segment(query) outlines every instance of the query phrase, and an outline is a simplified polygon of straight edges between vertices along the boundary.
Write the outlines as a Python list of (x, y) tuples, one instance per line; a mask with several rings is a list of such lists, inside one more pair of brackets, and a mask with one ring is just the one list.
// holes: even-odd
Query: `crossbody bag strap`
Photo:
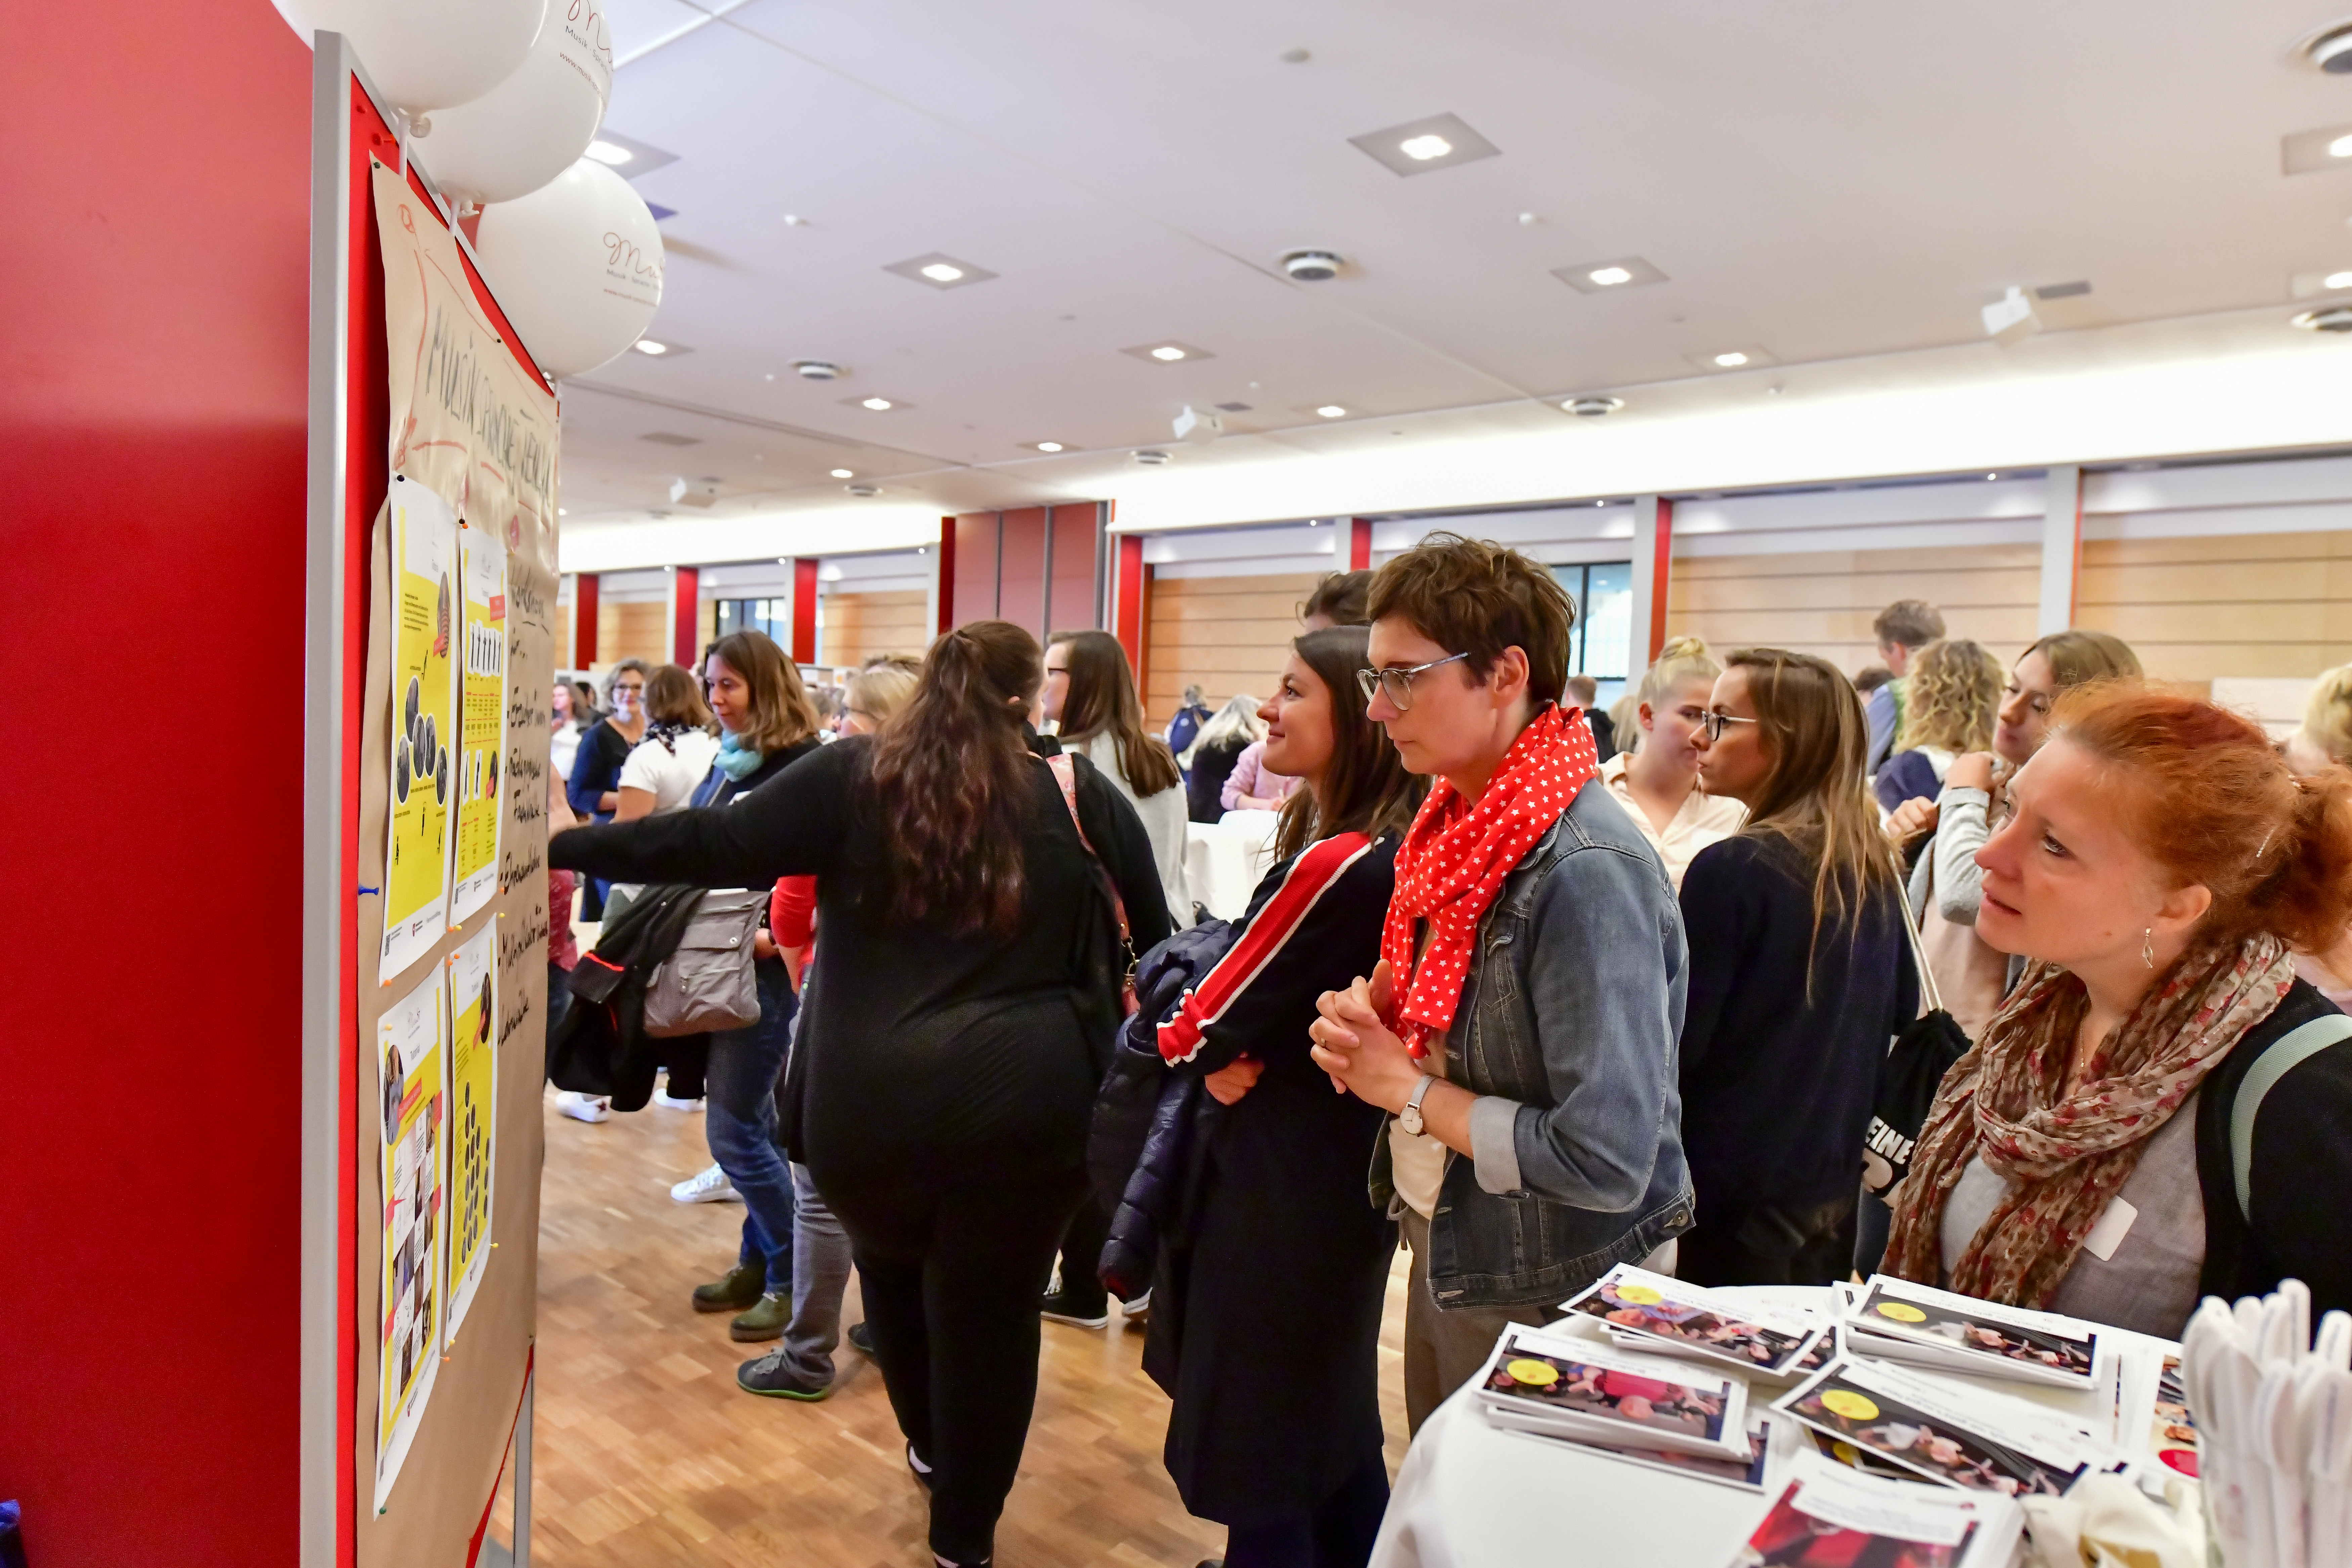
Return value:
[[(1917, 922), (1911, 907), (1908, 881), (1902, 874), (1900, 857), (1895, 859), (1899, 909), (1914, 960), (1922, 1005), (1920, 1017), (1943, 1009), (1939, 990), (1925, 952)], [(1932, 855), (1932, 844), (1927, 852)]]
[[(1088, 838), (1080, 816), (1077, 801), (1077, 784), (1072, 756), (1066, 752), (1042, 760), (1053, 773), (1066, 808), (1085, 850), (1097, 867), (1102, 867), (1101, 859)], [(1132, 944), (1131, 929), (1122, 898), (1106, 868), (1102, 868), (1122, 941)]]
[(2231, 1109), (2229, 1132), (2231, 1175), (2240, 1215), (2251, 1225), (2250, 1191), (2254, 1124), (2263, 1100), (2285, 1075), (2314, 1055), (2352, 1037), (2352, 1016), (2332, 1014), (2311, 1019), (2277, 1040), (2252, 1063), (2242, 1079)]

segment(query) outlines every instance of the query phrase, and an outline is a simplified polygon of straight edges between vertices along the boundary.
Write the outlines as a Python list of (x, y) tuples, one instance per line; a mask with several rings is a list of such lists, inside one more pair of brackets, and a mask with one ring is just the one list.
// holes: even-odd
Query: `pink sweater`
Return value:
[(1264, 767), (1265, 742), (1262, 740), (1254, 742), (1241, 753), (1221, 792), (1221, 803), (1226, 810), (1239, 809), (1237, 803), (1244, 795), (1262, 799), (1285, 800), (1303, 782), (1297, 778), (1273, 773)]

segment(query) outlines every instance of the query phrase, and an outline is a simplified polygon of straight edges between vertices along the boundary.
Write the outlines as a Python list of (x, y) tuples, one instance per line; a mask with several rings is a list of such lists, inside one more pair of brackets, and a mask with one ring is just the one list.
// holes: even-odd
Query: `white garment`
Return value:
[(719, 741), (700, 730), (688, 730), (669, 738), (668, 743), (650, 738), (640, 742), (627, 755), (618, 779), (618, 788), (645, 790), (656, 795), (653, 814), (657, 815), (686, 807), (695, 788), (709, 772), (719, 749)]
[(581, 741), (581, 731), (573, 725), (568, 723), (552, 732), (551, 742), (551, 765), (557, 779), (568, 784)]
[(1738, 832), (1746, 820), (1746, 806), (1732, 798), (1707, 795), (1695, 786), (1663, 834), (1655, 827), (1642, 805), (1633, 796), (1626, 776), (1631, 753), (1620, 752), (1601, 764), (1599, 776), (1603, 784), (1625, 808), (1634, 826), (1658, 852), (1675, 889), (1679, 892), (1687, 868), (1699, 851)]
[[(1406, 1131), (1401, 1119), (1391, 1118), (1389, 1124), (1392, 1184), (1399, 1197), (1423, 1220), (1433, 1216), (1451, 1151), (1432, 1133), (1414, 1135)], [(1428, 1041), (1426, 1064), (1431, 1075), (1443, 1080), (1448, 1077), (1447, 1036), (1433, 1036)]]
[(1097, 734), (1080, 746), (1066, 744), (1066, 748), (1084, 756), (1126, 797), (1140, 817), (1151, 845), (1173, 929), (1185, 930), (1195, 923), (1184, 864), (1189, 817), (1186, 792), (1181, 782), (1149, 797), (1138, 797), (1123, 773), (1116, 738), (1107, 733)]

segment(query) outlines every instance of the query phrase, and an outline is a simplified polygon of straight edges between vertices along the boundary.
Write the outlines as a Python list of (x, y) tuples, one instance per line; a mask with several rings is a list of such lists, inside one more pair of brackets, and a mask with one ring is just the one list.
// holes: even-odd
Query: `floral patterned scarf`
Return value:
[(2247, 1031), (2273, 1011), (2294, 980), (2291, 957), (2276, 937), (2263, 935), (2192, 946), (2122, 1025), (2096, 1047), (2080, 1088), (2065, 1098), (2068, 1064), (2089, 1001), (2079, 979), (2054, 964), (2032, 967), (1976, 1045), (1946, 1076), (1926, 1121), (1895, 1211), (1885, 1267), (1889, 1273), (1931, 1286), (1938, 1281), (1942, 1213), (1952, 1190), (1973, 1158), (2011, 1184), (1950, 1269), (1950, 1289), (2006, 1304), (2043, 1308), (2067, 1273), (2089, 1232), (2136, 1167), (2149, 1136), (2168, 1121)]

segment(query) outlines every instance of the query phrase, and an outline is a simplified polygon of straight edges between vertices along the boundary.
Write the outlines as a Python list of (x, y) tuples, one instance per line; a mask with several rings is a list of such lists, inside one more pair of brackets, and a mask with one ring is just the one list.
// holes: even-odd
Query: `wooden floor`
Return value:
[[(653, 1108), (592, 1126), (557, 1115), (551, 1091), (546, 1104), (531, 1557), (535, 1568), (661, 1568), (673, 1564), (920, 1568), (929, 1563), (922, 1494), (908, 1477), (877, 1368), (844, 1344), (835, 1395), (817, 1405), (749, 1397), (732, 1381), (737, 1364), (765, 1347), (738, 1347), (727, 1338), (727, 1318), (691, 1312), (688, 1290), (732, 1264), (742, 1210), (739, 1204), (678, 1205), (667, 1187), (709, 1163), (699, 1115)], [(1160, 1463), (1168, 1402), (1138, 1369), (1142, 1335), (1118, 1330), (1102, 1333), (1045, 1324), (1040, 1395), (1020, 1475), (997, 1536), (997, 1562), (1006, 1568), (1185, 1568), (1222, 1550), (1223, 1528), (1188, 1516)], [(1399, 1346), (1404, 1260), (1400, 1254), (1391, 1284), (1381, 1368), (1391, 1471), (1404, 1447)], [(504, 1498), (495, 1533), (508, 1533)], [(847, 1320), (859, 1319), (854, 1282)]]

